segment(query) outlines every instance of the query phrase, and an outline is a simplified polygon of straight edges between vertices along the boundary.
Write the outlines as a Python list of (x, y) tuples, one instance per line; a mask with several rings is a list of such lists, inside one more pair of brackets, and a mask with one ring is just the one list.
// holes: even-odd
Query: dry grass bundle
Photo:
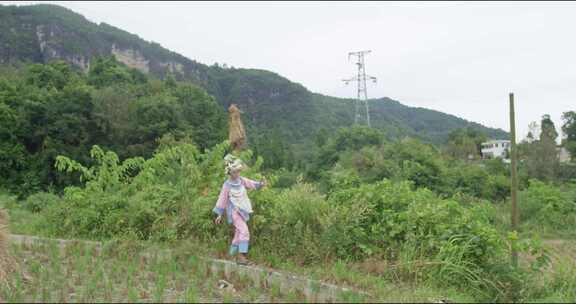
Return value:
[(244, 127), (240, 116), (241, 112), (235, 104), (232, 104), (229, 108), (229, 140), (232, 147), (233, 151), (238, 151), (243, 149), (246, 145), (246, 135)]
[(14, 259), (9, 252), (9, 240), (10, 234), (8, 228), (8, 215), (6, 211), (0, 208), (0, 284), (6, 284), (8, 281), (8, 275), (13, 272), (17, 269), (17, 265)]

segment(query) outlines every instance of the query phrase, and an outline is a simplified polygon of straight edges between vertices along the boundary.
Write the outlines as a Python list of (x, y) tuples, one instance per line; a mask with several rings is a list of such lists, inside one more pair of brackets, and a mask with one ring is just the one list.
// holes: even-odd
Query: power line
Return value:
[(364, 50), (366, 51), (350, 52), (348, 54), (348, 60), (352, 56), (357, 56), (359, 60), (355, 63), (358, 67), (358, 72), (357, 76), (349, 79), (345, 79), (341, 80), (347, 84), (352, 81), (357, 81), (357, 98), (355, 102), (355, 117), (354, 124), (357, 124), (361, 117), (360, 110), (360, 106), (364, 105), (366, 115), (365, 118), (368, 127), (370, 127), (370, 117), (367, 94), (366, 79), (373, 80), (371, 81), (376, 82), (376, 77), (366, 75), (365, 66), (364, 55), (370, 53), (370, 50)]

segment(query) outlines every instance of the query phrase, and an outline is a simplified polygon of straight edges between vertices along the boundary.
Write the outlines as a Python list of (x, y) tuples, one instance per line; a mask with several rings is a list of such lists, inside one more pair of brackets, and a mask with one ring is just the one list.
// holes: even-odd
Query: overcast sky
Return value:
[[(205, 64), (224, 63), (235, 67), (264, 69), (273, 71), (305, 86), (313, 92), (342, 97), (355, 97), (355, 85), (346, 85), (340, 80), (356, 75), (356, 65), (346, 57), (349, 51), (372, 50), (366, 58), (366, 72), (378, 78), (377, 84), (368, 84), (368, 96), (374, 98), (386, 96), (410, 106), (423, 107), (448, 113), (489, 126), (509, 130), (508, 93), (514, 91), (516, 99), (518, 138), (524, 138), (530, 122), (541, 118), (543, 114), (550, 114), (560, 133), (562, 111), (576, 110), (576, 3), (564, 2), (239, 2), (81, 2), (45, 1), (68, 7), (94, 22), (106, 22)], [(19, 1), (18, 3), (35, 3), (39, 1)], [(9, 1), (0, 1), (4, 4), (14, 4)]]

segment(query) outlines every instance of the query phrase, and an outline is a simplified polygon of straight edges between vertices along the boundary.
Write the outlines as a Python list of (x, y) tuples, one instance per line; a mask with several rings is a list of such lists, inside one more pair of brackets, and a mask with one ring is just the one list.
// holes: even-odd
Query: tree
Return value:
[(542, 116), (541, 125), (541, 131), (539, 139), (532, 142), (527, 142), (520, 147), (521, 154), (525, 160), (526, 168), (529, 176), (535, 178), (542, 180), (555, 180), (557, 173), (559, 164), (557, 156), (556, 143), (556, 139), (558, 135), (553, 122), (551, 121), (550, 116), (547, 114)]
[(334, 144), (337, 151), (342, 151), (350, 149), (354, 150), (358, 150), (364, 146), (375, 145), (379, 145), (383, 143), (384, 139), (384, 135), (382, 131), (364, 126), (356, 125), (349, 128), (342, 128), (338, 131), (334, 140)]
[(315, 138), (315, 143), (317, 147), (321, 147), (325, 145), (327, 142), (329, 136), (328, 131), (326, 128), (322, 127), (317, 132)]
[(164, 81), (166, 86), (170, 88), (176, 88), (177, 86), (177, 82), (175, 77), (173, 73), (171, 72), (169, 72), (166, 77)]
[(468, 160), (471, 155), (474, 158), (479, 158), (481, 155), (481, 144), (487, 140), (487, 138), (485, 134), (479, 131), (469, 127), (467, 128), (463, 128), (457, 129), (451, 132), (448, 137), (448, 142), (446, 148), (446, 153), (452, 157), (461, 159)]
[(76, 177), (61, 174), (54, 169), (55, 158), (59, 155), (77, 159), (86, 164), (92, 161), (88, 156), (90, 147), (97, 145), (117, 151), (121, 159), (138, 156), (150, 157), (159, 144), (158, 139), (170, 134), (175, 140), (190, 139), (202, 150), (224, 141), (226, 133), (226, 116), (221, 106), (200, 87), (185, 83), (155, 80), (140, 72), (128, 68), (111, 57), (94, 59), (88, 75), (77, 73), (64, 62), (56, 61), (49, 64), (31, 64), (7, 76), (0, 74), (0, 182), (3, 187), (23, 196), (35, 191), (52, 189), (60, 190), (66, 185), (75, 184)]
[(98, 57), (93, 59), (88, 74), (88, 83), (99, 88), (106, 86), (122, 83), (128, 83), (133, 82), (133, 77), (137, 74), (131, 74), (128, 69), (120, 64), (112, 55), (108, 57)]
[(66, 62), (62, 61), (55, 61), (45, 65), (35, 64), (29, 66), (26, 80), (27, 84), (42, 88), (51, 89), (53, 88), (59, 90), (63, 89), (67, 85), (69, 85), (77, 79), (77, 77)]
[(555, 126), (553, 122), (550, 118), (550, 114), (546, 114), (542, 116), (541, 124), (541, 129), (540, 140), (543, 141), (553, 141), (555, 142), (558, 136)]
[(385, 137), (384, 133), (380, 130), (359, 125), (339, 129), (332, 135), (328, 137), (328, 131), (321, 129), (316, 135), (316, 144), (318, 147), (311, 165), (307, 173), (308, 178), (319, 179), (321, 172), (329, 169), (337, 163), (342, 152), (351, 151), (356, 151), (360, 150), (364, 147), (377, 146), (381, 145), (384, 141)]
[(128, 146), (131, 134), (134, 130), (132, 121), (134, 117), (134, 107), (133, 105), (137, 98), (136, 93), (128, 86), (120, 84), (112, 87), (104, 87), (98, 90), (93, 93), (94, 110), (94, 116), (97, 121), (99, 127), (105, 135), (105, 139), (100, 142), (101, 145), (110, 147), (113, 150), (118, 151), (118, 155), (122, 158), (133, 156), (134, 155), (127, 155), (124, 147)]
[(276, 169), (285, 168), (291, 170), (294, 166), (295, 159), (293, 151), (286, 142), (282, 133), (278, 129), (274, 129), (268, 132), (267, 132), (256, 141), (256, 146), (257, 156), (261, 156), (265, 161), (262, 168), (271, 169)]
[(563, 146), (570, 152), (572, 160), (576, 160), (576, 112), (572, 111), (568, 111), (563, 113), (562, 118), (563, 122), (562, 129), (565, 137), (563, 141)]
[(526, 137), (525, 141), (529, 142), (530, 143), (534, 141), (538, 138), (540, 137), (540, 133), (541, 133), (539, 124), (535, 121), (533, 121), (528, 125), (529, 131)]
[(192, 134), (192, 138), (201, 150), (205, 149), (219, 143), (227, 137), (228, 128), (228, 122), (226, 113), (213, 97), (201, 88), (191, 84), (182, 84), (172, 91), (172, 95), (175, 96), (181, 108), (183, 118), (190, 127)]
[(3, 184), (11, 188), (12, 185), (22, 182), (22, 172), (26, 167), (27, 163), (26, 160), (28, 155), (24, 146), (19, 141), (16, 135), (20, 124), (20, 118), (16, 111), (0, 101), (0, 184)]

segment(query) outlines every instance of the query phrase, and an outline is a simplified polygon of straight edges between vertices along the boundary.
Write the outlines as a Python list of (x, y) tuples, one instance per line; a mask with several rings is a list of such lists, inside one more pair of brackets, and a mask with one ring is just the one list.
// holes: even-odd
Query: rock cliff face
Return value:
[[(352, 124), (353, 101), (312, 93), (302, 86), (272, 72), (252, 69), (238, 69), (215, 65), (207, 66), (164, 48), (156, 43), (146, 41), (135, 35), (104, 23), (96, 24), (78, 14), (60, 6), (41, 4), (29, 6), (0, 6), (0, 63), (19, 61), (45, 63), (54, 60), (64, 60), (85, 72), (89, 71), (91, 60), (97, 56), (115, 56), (117, 60), (128, 66), (162, 79), (169, 73), (174, 75), (177, 80), (186, 80), (201, 86), (226, 108), (234, 102), (244, 113), (247, 132), (264, 132), (277, 128), (291, 143), (310, 142), (317, 129), (324, 128), (331, 130)], [(482, 131), (492, 138), (507, 138), (505, 131), (488, 128), (450, 115), (430, 110), (411, 108), (387, 98), (371, 100), (372, 125), (396, 137), (408, 135), (418, 137), (428, 142), (439, 143), (445, 141), (451, 130), (469, 126)]]
[(53, 60), (64, 60), (78, 67), (84, 71), (88, 71), (90, 64), (90, 59), (85, 54), (79, 53), (75, 54), (68, 52), (63, 52), (57, 43), (59, 39), (58, 38), (62, 32), (56, 25), (45, 25), (41, 24), (36, 26), (36, 35), (39, 49), (44, 63)]
[(182, 64), (174, 62), (169, 62), (165, 63), (161, 63), (161, 66), (166, 67), (168, 70), (169, 71), (174, 74), (183, 74), (184, 72), (184, 67)]
[[(112, 55), (119, 61), (129, 67), (137, 69), (145, 73), (151, 73), (151, 64), (157, 68), (154, 72), (160, 75), (171, 73), (184, 77), (186, 73), (183, 63), (171, 61), (164, 62), (155, 60), (153, 56), (143, 54), (142, 50), (137, 47), (123, 46), (123, 42), (111, 42), (109, 49), (105, 44), (95, 49), (84, 49), (68, 48), (61, 42), (70, 39), (78, 39), (83, 40), (87, 39), (78, 33), (72, 32), (67, 32), (59, 26), (55, 24), (37, 24), (35, 32), (38, 46), (43, 64), (52, 60), (64, 60), (76, 66), (86, 72), (89, 68), (91, 59), (97, 56), (103, 56)], [(18, 58), (21, 59), (33, 59), (31, 58)]]
[(123, 49), (117, 48), (115, 44), (112, 44), (111, 54), (115, 56), (117, 60), (125, 64), (126, 66), (137, 69), (143, 72), (148, 73), (150, 70), (149, 65), (149, 61), (141, 54), (139, 50), (129, 49)]
[(148, 42), (135, 35), (126, 32), (104, 23), (96, 24), (69, 10), (55, 5), (16, 6), (0, 6), (0, 63), (19, 61), (28, 61), (44, 63), (54, 60), (64, 60), (84, 71), (89, 71), (90, 61), (96, 56), (115, 56), (117, 60), (128, 66), (161, 78), (168, 73), (173, 73), (179, 79), (186, 79), (201, 85), (206, 86), (209, 82), (207, 71), (208, 67), (165, 49), (156, 43)]

